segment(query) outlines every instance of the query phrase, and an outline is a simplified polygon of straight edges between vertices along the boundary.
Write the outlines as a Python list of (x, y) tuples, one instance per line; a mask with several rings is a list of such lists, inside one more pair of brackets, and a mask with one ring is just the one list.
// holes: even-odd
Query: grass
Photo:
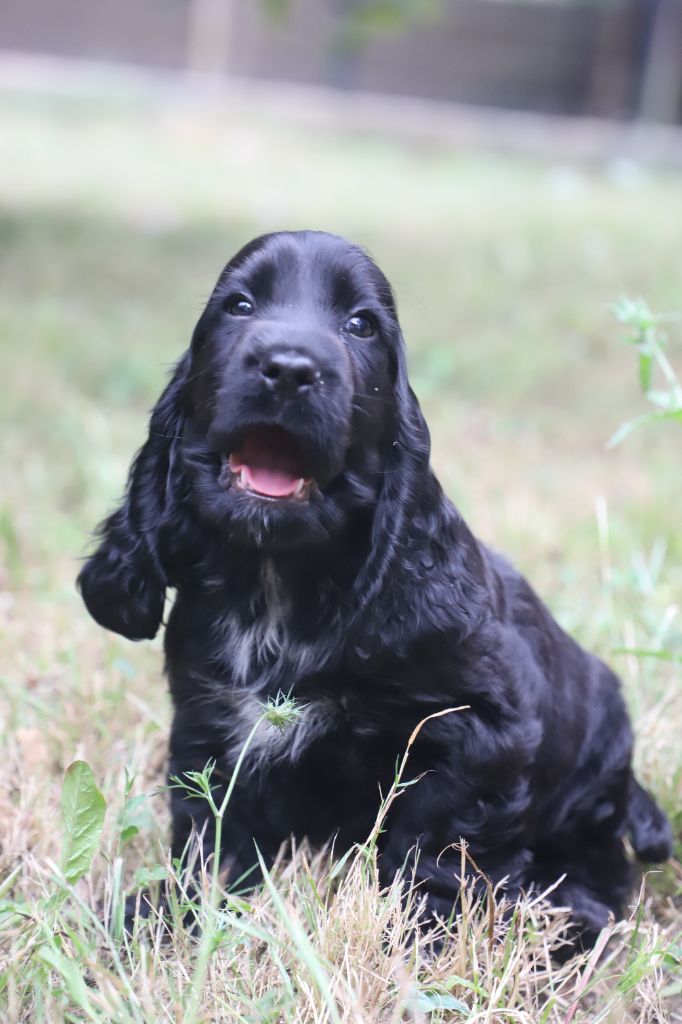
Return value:
[[(590, 170), (409, 147), (381, 139), (291, 128), (263, 114), (146, 97), (69, 98), (0, 95), (0, 425), (4, 442), (0, 507), (0, 874), (0, 1020), (9, 1022), (371, 1022), (377, 1021), (666, 1022), (682, 1019), (682, 870), (677, 862), (644, 877), (628, 918), (604, 934), (601, 955), (554, 967), (547, 951), (560, 936), (562, 916), (528, 900), (506, 916), (492, 893), (479, 909), (468, 899), (439, 954), (411, 934), (418, 892), (404, 909), (397, 887), (379, 897), (371, 838), (340, 867), (329, 851), (296, 850), (280, 862), (260, 894), (217, 911), (211, 900), (199, 911), (211, 948), (178, 926), (168, 938), (156, 920), (127, 943), (120, 936), (120, 906), (126, 888), (176, 872), (167, 855), (164, 775), (169, 713), (158, 642), (135, 646), (103, 633), (85, 616), (72, 584), (90, 529), (115, 500), (168, 367), (183, 349), (206, 296), (227, 256), (257, 231), (306, 226), (339, 231), (368, 246), (394, 282), (410, 351), (413, 381), (432, 427), (436, 471), (479, 535), (510, 553), (566, 626), (619, 669), (636, 728), (638, 770), (682, 831), (682, 695), (678, 662), (617, 652), (627, 649), (681, 652), (678, 424), (643, 427), (611, 451), (605, 445), (620, 423), (644, 411), (634, 360), (608, 307), (622, 293), (645, 296), (655, 311), (680, 310), (682, 193), (679, 178), (621, 164)], [(64, 769), (76, 758), (88, 762), (108, 807), (91, 868), (73, 883), (64, 876), (60, 803)], [(682, 329), (671, 322), (672, 358)]]

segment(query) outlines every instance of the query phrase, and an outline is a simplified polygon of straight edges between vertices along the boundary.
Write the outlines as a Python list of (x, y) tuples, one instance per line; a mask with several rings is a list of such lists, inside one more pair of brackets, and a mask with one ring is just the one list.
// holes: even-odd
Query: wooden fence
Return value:
[(284, 16), (274, 19), (259, 0), (13, 0), (0, 6), (0, 48), (128, 62), (151, 66), (303, 82), (514, 109), (628, 119), (639, 114), (655, 120), (678, 122), (682, 120), (682, 0), (505, 0), (443, 0), (438, 15), (396, 30), (350, 37), (344, 11), (362, 0), (290, 0)]

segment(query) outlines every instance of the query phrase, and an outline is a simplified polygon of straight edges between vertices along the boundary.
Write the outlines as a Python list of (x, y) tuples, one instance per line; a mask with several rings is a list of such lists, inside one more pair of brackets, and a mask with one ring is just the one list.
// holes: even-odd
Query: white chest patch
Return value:
[(289, 646), (287, 623), (289, 612), (289, 603), (282, 591), (281, 582), (270, 560), (265, 560), (261, 572), (262, 594), (257, 594), (251, 604), (252, 621), (246, 628), (234, 614), (225, 620), (227, 650), (236, 682), (240, 684), (251, 682), (261, 666), (282, 656), (284, 649)]
[[(216, 636), (221, 651), (220, 662), (230, 674), (229, 683), (219, 677), (202, 680), (203, 700), (209, 699), (216, 706), (216, 716), (225, 721), (229, 760), (236, 760), (258, 718), (262, 716), (266, 698), (261, 694), (273, 691), (273, 684), (284, 692), (294, 690), (297, 680), (322, 668), (328, 659), (334, 643), (318, 644), (303, 643), (293, 636), (289, 627), (291, 605), (280, 578), (271, 561), (266, 559), (261, 568), (261, 586), (250, 602), (248, 622), (236, 611), (228, 612), (220, 622)], [(330, 730), (338, 720), (342, 710), (329, 698), (319, 697), (302, 706), (298, 715), (285, 729), (262, 720), (251, 741), (244, 765), (246, 771), (256, 771), (267, 763), (297, 760), (306, 746)], [(341, 633), (338, 624), (328, 632), (328, 639)]]
[(328, 646), (304, 643), (292, 636), (289, 628), (290, 602), (272, 562), (266, 558), (261, 569), (261, 587), (251, 601), (249, 622), (245, 623), (242, 616), (235, 612), (228, 613), (218, 625), (219, 639), (225, 663), (229, 666), (234, 683), (238, 686), (258, 686), (277, 664), (287, 677), (282, 688), (286, 690), (298, 677), (320, 669), (328, 657)]

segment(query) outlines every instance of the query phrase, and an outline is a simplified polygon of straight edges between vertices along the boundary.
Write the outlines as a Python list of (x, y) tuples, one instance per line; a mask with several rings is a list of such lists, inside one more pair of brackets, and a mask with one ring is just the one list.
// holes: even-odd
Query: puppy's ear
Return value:
[(403, 339), (401, 335), (397, 351), (395, 375), (395, 415), (382, 469), (382, 486), (373, 521), (371, 545), (371, 554), (355, 583), (356, 627), (351, 633), (358, 655), (362, 658), (365, 647), (368, 656), (373, 645), (370, 638), (374, 622), (377, 599), (388, 584), (391, 567), (406, 541), (411, 519), (420, 500), (430, 485), (440, 493), (439, 487), (429, 470), (430, 446), (429, 430), (416, 397), (409, 384)]
[(88, 611), (100, 625), (133, 640), (154, 638), (160, 624), (168, 581), (159, 549), (159, 530), (172, 514), (173, 492), (171, 477), (176, 450), (184, 426), (183, 391), (188, 376), (189, 353), (178, 364), (170, 382), (162, 394), (151, 415), (148, 438), (131, 465), (125, 493), (120, 507), (98, 527), (99, 546), (80, 572), (77, 583)]

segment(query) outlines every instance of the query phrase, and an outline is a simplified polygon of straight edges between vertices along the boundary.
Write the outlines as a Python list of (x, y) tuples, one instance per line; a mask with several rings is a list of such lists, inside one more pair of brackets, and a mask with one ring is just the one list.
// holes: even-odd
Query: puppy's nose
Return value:
[(260, 361), (259, 368), (262, 381), (267, 388), (283, 399), (297, 397), (309, 390), (320, 378), (320, 372), (311, 358), (303, 353), (295, 352), (266, 353)]

